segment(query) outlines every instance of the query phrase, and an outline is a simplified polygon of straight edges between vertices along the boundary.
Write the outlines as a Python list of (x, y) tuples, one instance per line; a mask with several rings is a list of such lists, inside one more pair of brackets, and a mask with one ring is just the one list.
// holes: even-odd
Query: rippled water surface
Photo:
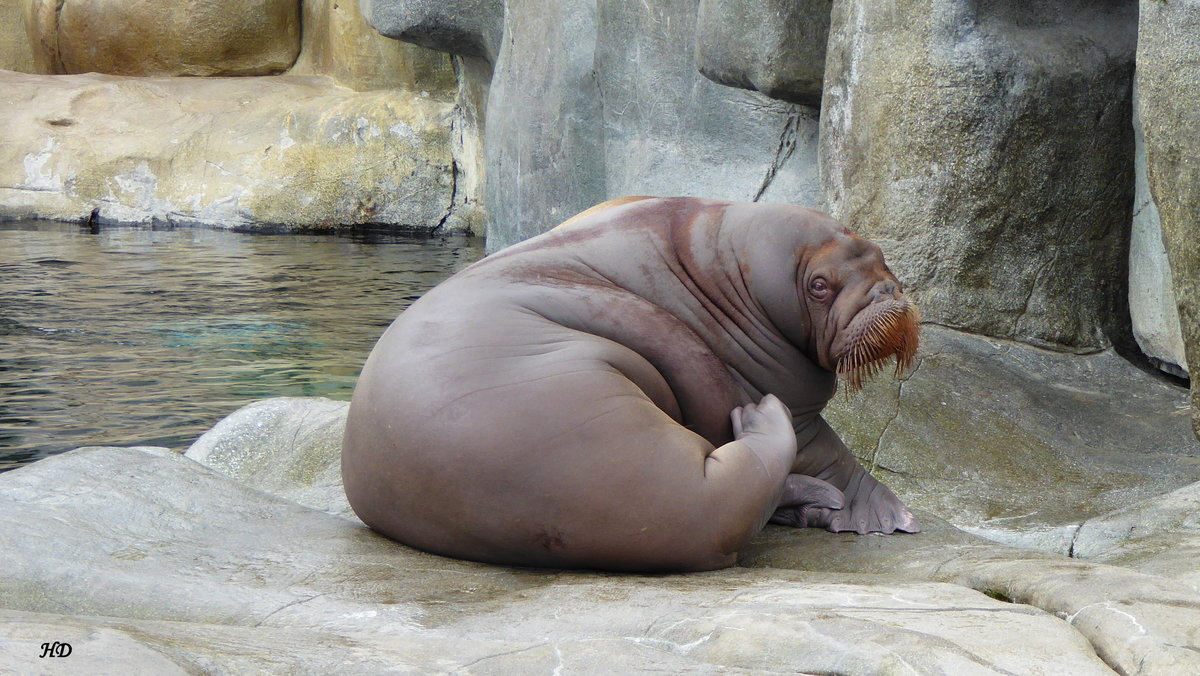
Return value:
[(85, 445), (155, 445), (183, 448), (224, 416), (250, 401), (273, 396), (323, 396), (348, 400), (360, 367), (377, 338), (398, 313), (427, 289), (482, 256), (482, 240), (457, 237), (435, 238), (374, 235), (264, 235), (193, 229), (104, 228), (94, 232), (74, 225), (19, 222), (0, 224), (0, 471), (52, 454)]

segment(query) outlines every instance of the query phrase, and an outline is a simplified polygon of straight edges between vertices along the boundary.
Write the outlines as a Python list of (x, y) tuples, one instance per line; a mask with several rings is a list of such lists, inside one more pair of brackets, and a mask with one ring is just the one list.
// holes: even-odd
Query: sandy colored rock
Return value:
[(300, 0), (190, 0), (163, 3), (152, 0), (26, 0), (26, 26), (39, 70), (44, 73), (77, 73), (94, 72), (122, 75), (155, 76), (178, 75), (208, 76), (219, 75), (264, 75), (282, 72), (291, 66), (300, 50)]
[[(1138, 51), (1139, 114), (1145, 135), (1146, 159), (1150, 192), (1160, 215), (1162, 235), (1170, 265), (1187, 363), (1194, 369), (1200, 362), (1200, 239), (1197, 235), (1197, 225), (1200, 221), (1200, 117), (1200, 0), (1173, 0), (1169, 2), (1141, 0)], [(1200, 439), (1200, 378), (1192, 378), (1193, 428)]]
[(384, 37), (367, 23), (359, 8), (359, 0), (312, 0), (303, 4), (302, 13), (304, 27), (300, 55), (288, 74), (301, 75), (328, 75), (343, 85), (359, 91), (382, 89), (403, 89), (415, 92), (426, 92), (429, 97), (451, 99), (456, 93), (455, 73), (450, 58), (446, 54)]
[(909, 0), (893, 3), (855, 0), (834, 3), (821, 120), (821, 172), (828, 209), (856, 232), (881, 244), (891, 268), (909, 289), (927, 321), (1058, 349), (1087, 350), (1131, 343), (1126, 305), (1129, 224), (1133, 192), (1133, 144), (1130, 91), (1137, 31), (1137, 6), (1116, 0), (1028, 1)]
[(31, 43), (25, 28), (25, 8), (26, 0), (0, 0), (0, 70), (11, 70), (21, 72), (36, 72)]
[(10, 141), (0, 146), (0, 217), (131, 223), (163, 222), (243, 229), (271, 224), (319, 228), (366, 223), (421, 229), (439, 228), (451, 221), (455, 177), (449, 139), (450, 102), (399, 90), (357, 93), (318, 77), (220, 78), (126, 78), (93, 74), (49, 77), (0, 72), (0, 136)]

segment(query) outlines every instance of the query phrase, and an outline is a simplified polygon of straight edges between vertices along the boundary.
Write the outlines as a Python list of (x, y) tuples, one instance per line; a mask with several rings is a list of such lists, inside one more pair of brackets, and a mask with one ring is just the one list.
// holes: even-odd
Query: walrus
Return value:
[(406, 545), (451, 557), (520, 566), (638, 571), (703, 571), (733, 565), (742, 546), (769, 521), (800, 527), (867, 533), (917, 532), (919, 523), (897, 497), (863, 468), (821, 416), (841, 377), (851, 391), (893, 357), (898, 371), (911, 365), (918, 345), (918, 315), (876, 247), (822, 213), (797, 206), (684, 198), (624, 198), (592, 208), (558, 228), (493, 254), (439, 284), (405, 310), (383, 334), (364, 365), (349, 408), (341, 460), (345, 492), (355, 512), (367, 526)]

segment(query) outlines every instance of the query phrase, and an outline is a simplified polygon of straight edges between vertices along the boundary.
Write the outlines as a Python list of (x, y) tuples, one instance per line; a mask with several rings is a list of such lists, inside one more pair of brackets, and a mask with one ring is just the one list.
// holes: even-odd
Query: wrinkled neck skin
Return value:
[[(841, 226), (824, 215), (795, 207), (758, 205), (750, 211), (715, 201), (699, 209), (680, 207), (668, 199), (613, 209), (603, 220), (593, 219), (541, 236), (493, 257), (499, 266), (507, 255), (519, 267), (521, 280), (537, 278), (529, 273), (545, 264), (543, 279), (589, 279), (588, 285), (538, 282), (537, 299), (526, 301), (539, 313), (562, 324), (615, 340), (647, 356), (666, 340), (677, 347), (697, 338), (719, 359), (727, 383), (714, 375), (700, 389), (725, 405), (720, 423), (727, 436), (728, 409), (774, 393), (790, 407), (798, 434), (819, 414), (836, 389), (836, 376), (827, 364), (828, 341), (835, 334), (812, 324), (809, 308), (799, 290), (806, 263), (824, 242), (844, 231)], [(654, 364), (670, 383), (703, 371), (703, 363)], [(651, 323), (658, 327), (650, 336), (643, 333)], [(671, 315), (666, 321), (654, 311)]]

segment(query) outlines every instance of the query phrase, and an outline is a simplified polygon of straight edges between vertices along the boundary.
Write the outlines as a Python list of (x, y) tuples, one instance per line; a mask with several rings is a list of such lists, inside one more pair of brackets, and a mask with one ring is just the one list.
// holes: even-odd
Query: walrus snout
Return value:
[(889, 357), (896, 357), (896, 376), (910, 367), (915, 356), (919, 342), (919, 314), (915, 305), (903, 296), (894, 297), (895, 286), (889, 291), (879, 290), (882, 297), (861, 310), (838, 335), (832, 347), (837, 372), (845, 380), (847, 391), (859, 391), (864, 377), (873, 377)]

